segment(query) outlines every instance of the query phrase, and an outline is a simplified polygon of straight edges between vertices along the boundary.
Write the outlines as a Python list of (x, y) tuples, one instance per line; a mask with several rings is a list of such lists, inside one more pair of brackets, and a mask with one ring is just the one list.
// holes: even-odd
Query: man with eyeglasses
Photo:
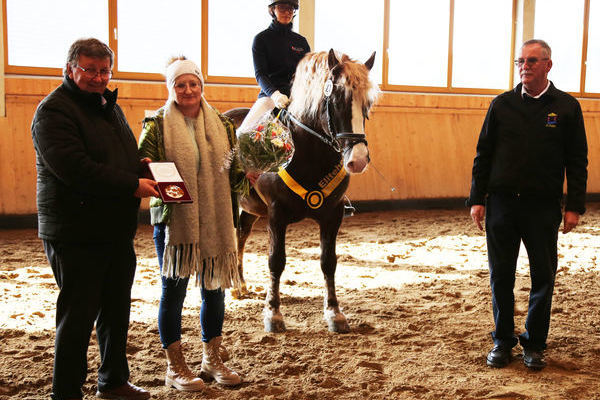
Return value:
[(58, 400), (83, 398), (82, 387), (87, 377), (87, 351), (92, 329), (96, 324), (96, 336), (100, 349), (101, 362), (98, 372), (98, 393), (98, 398), (139, 400), (151, 398), (148, 392), (130, 384), (126, 350), (132, 287), (136, 264), (133, 241), (136, 230), (140, 198), (158, 195), (154, 181), (143, 178), (143, 165), (138, 158), (136, 140), (120, 107), (116, 104), (117, 90), (111, 91), (107, 89), (113, 63), (113, 52), (107, 45), (95, 39), (81, 39), (73, 43), (69, 50), (62, 84), (39, 104), (32, 122), (32, 137), (36, 153), (37, 181), (38, 231), (59, 288), (56, 311), (56, 330), (52, 398)]
[[(570, 95), (557, 89), (546, 77), (552, 66), (551, 49), (545, 41), (536, 39), (524, 42), (519, 58), (515, 60), (522, 82), (512, 90), (499, 95), (491, 103), (480, 134), (473, 166), (471, 192), (467, 203), (471, 208), (471, 217), (480, 230), (485, 214), (485, 221), (495, 330), (491, 334), (494, 344), (486, 359), (487, 366), (499, 368), (508, 365), (512, 358), (512, 348), (520, 343), (523, 350), (523, 362), (529, 369), (540, 370), (546, 366), (544, 354), (550, 324), (551, 304), (557, 268), (557, 243), (559, 226), (563, 218), (563, 233), (568, 233), (578, 224), (580, 215), (584, 213), (587, 176), (587, 143), (582, 112), (578, 101)], [(524, 332), (517, 337), (514, 331), (514, 289), (517, 260), (521, 241), (528, 252), (531, 283), (528, 312)], [(563, 185), (566, 173), (567, 191), (564, 203), (564, 220), (562, 214)]]

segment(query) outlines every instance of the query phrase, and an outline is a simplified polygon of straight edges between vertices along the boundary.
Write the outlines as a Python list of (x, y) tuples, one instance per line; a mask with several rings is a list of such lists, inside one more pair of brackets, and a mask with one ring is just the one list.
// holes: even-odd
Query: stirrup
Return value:
[(344, 207), (344, 211), (343, 218), (345, 218), (353, 216), (356, 210), (352, 205), (349, 198), (346, 196), (344, 196), (344, 200), (345, 202)]

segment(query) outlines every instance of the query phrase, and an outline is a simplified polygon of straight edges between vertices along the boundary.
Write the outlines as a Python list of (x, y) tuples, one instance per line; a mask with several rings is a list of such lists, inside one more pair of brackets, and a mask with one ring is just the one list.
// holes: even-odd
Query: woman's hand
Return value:
[(276, 91), (270, 96), (274, 103), (277, 108), (282, 109), (286, 108), (290, 101), (288, 97), (284, 94), (283, 94), (278, 91)]
[(256, 170), (252, 170), (254, 171), (249, 171), (246, 173), (246, 177), (250, 182), (253, 187), (254, 185), (262, 173), (263, 172)]

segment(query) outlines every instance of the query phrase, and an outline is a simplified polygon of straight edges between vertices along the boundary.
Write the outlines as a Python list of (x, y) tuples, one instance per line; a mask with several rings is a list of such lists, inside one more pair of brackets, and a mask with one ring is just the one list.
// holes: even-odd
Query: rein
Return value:
[(289, 112), (285, 109), (281, 109), (280, 112), (283, 118), (287, 118), (295, 124), (300, 127), (307, 132), (318, 138), (320, 140), (331, 147), (337, 152), (339, 153), (340, 151), (339, 143), (334, 139), (333, 140), (328, 137), (325, 137), (301, 122)]

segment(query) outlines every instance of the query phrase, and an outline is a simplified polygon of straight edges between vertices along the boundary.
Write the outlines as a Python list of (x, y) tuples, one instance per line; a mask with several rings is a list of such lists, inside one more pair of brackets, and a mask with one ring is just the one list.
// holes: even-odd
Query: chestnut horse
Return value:
[[(369, 72), (373, 65), (375, 53), (363, 64), (350, 59), (347, 55), (336, 53), (333, 49), (328, 52), (309, 53), (300, 62), (296, 70), (292, 87), (289, 106), (282, 119), (290, 129), (295, 149), (292, 159), (278, 172), (266, 172), (259, 177), (249, 195), (241, 200), (242, 212), (238, 229), (239, 275), (243, 277), (243, 253), (245, 244), (253, 225), (259, 217), (267, 217), (270, 246), (268, 262), (271, 278), (263, 314), (265, 330), (269, 332), (285, 332), (285, 324), (280, 309), (280, 279), (286, 263), (285, 240), (287, 225), (308, 218), (315, 220), (320, 227), (321, 267), (325, 280), (327, 294), (324, 303), (324, 317), (331, 332), (349, 332), (349, 325), (339, 306), (335, 290), (335, 273), (337, 264), (336, 239), (344, 214), (345, 193), (349, 184), (350, 175), (364, 172), (369, 162), (369, 156), (365, 132), (365, 121), (371, 108), (379, 93), (378, 87), (369, 77)], [(234, 119), (238, 127), (248, 109), (234, 109), (224, 113)]]

